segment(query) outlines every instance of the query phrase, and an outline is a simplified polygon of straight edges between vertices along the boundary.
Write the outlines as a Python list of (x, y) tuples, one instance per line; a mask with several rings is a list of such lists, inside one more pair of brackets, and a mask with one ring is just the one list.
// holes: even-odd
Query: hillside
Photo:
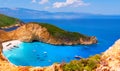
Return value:
[(6, 14), (6, 15), (18, 18), (23, 19), (69, 19), (76, 18), (85, 17), (90, 15), (92, 14), (88, 14), (80, 13), (82, 14), (71, 12), (54, 12), (42, 11), (29, 9), (21, 8), (17, 8), (13, 9), (9, 8), (0, 8), (0, 13), (2, 14)]
[(19, 20), (19, 19), (11, 17), (1, 14), (0, 15), (0, 27), (1, 29), (5, 29), (17, 26), (20, 26), (24, 23)]
[(118, 40), (113, 44), (115, 45), (113, 45), (107, 50), (102, 54), (101, 59), (100, 65), (97, 69), (96, 71), (120, 71), (120, 39)]
[(20, 23), (20, 20), (16, 18), (11, 17), (1, 14), (0, 15), (0, 27), (4, 27), (14, 25)]
[(0, 13), (3, 14), (13, 17), (15, 17), (21, 19), (79, 19), (83, 18), (81, 19), (86, 18), (84, 19), (88, 18), (86, 19), (91, 18), (89, 19), (93, 18), (97, 18), (104, 19), (102, 18), (107, 19), (109, 18), (110, 20), (110, 18), (115, 19), (116, 18), (120, 18), (119, 14), (118, 16), (112, 15), (107, 15), (93, 14), (86, 13), (72, 12), (54, 12), (42, 11), (29, 9), (21, 8), (0, 8)]
[(85, 44), (85, 45), (97, 43), (97, 41), (96, 37), (92, 36), (91, 37), (87, 36), (84, 35), (76, 32), (69, 32), (61, 29), (53, 25), (42, 23), (36, 23), (31, 22), (29, 23), (28, 23), (22, 26), (15, 30), (8, 32), (5, 33), (5, 31), (2, 31), (0, 31), (1, 35), (0, 34), (0, 37), (3, 38), (6, 37), (1, 34), (4, 34), (2, 33), (4, 32), (4, 33), (5, 36), (5, 34), (7, 35), (6, 38), (8, 38), (9, 39), (4, 39), (1, 41), (14, 40), (19, 40), (25, 42), (31, 42), (35, 40), (43, 42), (52, 44), (57, 45), (72, 45), (81, 44)]
[(69, 32), (59, 28), (53, 25), (46, 23), (37, 23), (39, 24), (43, 27), (47, 28), (48, 32), (53, 36), (56, 38), (62, 38), (60, 39), (70, 38), (66, 40), (68, 41), (72, 40), (76, 40), (80, 38), (80, 37), (85, 38), (86, 38), (88, 37), (84, 35), (76, 32)]

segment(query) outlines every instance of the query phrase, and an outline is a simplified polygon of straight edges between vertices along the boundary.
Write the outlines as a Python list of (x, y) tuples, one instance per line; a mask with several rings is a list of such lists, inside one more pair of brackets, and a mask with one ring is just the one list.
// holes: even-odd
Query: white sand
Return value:
[(3, 51), (12, 49), (13, 48), (18, 47), (19, 44), (22, 43), (21, 41), (17, 40), (11, 40), (13, 41), (9, 41), (2, 43), (3, 49)]

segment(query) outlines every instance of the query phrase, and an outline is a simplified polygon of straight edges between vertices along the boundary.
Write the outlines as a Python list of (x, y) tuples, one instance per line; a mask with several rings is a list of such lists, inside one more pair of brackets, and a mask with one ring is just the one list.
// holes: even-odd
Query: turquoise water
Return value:
[(46, 22), (51, 23), (65, 30), (72, 31), (74, 31), (82, 33), (88, 35), (93, 35), (97, 37), (98, 39), (98, 43), (96, 44), (85, 46), (81, 45), (71, 46), (56, 46), (48, 44), (35, 41), (36, 42), (30, 43), (23, 43), (19, 45), (19, 48), (15, 48), (10, 51), (11, 50), (4, 51), (4, 55), (13, 63), (16, 65), (31, 66), (47, 66), (52, 64), (56, 62), (68, 62), (74, 59), (76, 59), (75, 56), (80, 56), (84, 58), (86, 58), (93, 55), (102, 53), (103, 52), (111, 46), (116, 40), (120, 38), (120, 20), (118, 19), (85, 19), (67, 20), (41, 20), (35, 19), (37, 20), (30, 19), (32, 20), (28, 19), (30, 20), (24, 20), (22, 21), (28, 22), (32, 21), (39, 22)]

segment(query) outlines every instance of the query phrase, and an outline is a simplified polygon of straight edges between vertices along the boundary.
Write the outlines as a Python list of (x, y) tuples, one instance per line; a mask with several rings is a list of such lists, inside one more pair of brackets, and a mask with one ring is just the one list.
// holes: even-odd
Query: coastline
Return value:
[(21, 41), (17, 40), (11, 40), (13, 41), (9, 41), (2, 43), (3, 49), (3, 51), (10, 50), (10, 49), (18, 47), (18, 45), (22, 43)]
[[(107, 50), (103, 53), (101, 58), (102, 58), (100, 62), (100, 65), (94, 70), (99, 71), (109, 70), (107, 71), (111, 70), (114, 70), (119, 71), (120, 66), (119, 68), (119, 62), (118, 59), (119, 61), (118, 57), (119, 59), (119, 53), (120, 39), (119, 40), (115, 42), (113, 46), (112, 46)], [(54, 64), (50, 66), (45, 67), (41, 67), (37, 66), (39, 67), (25, 66), (17, 66), (11, 63), (11, 61), (10, 63), (8, 59), (4, 60), (0, 59), (1, 63), (0, 64), (1, 64), (0, 69), (4, 71), (5, 69), (5, 71), (9, 70), (14, 71), (14, 70), (23, 71), (31, 71), (35, 70), (48, 71), (55, 71), (57, 69), (59, 71), (63, 71), (62, 67), (61, 69), (62, 64)], [(107, 66), (104, 65), (104, 62), (106, 64), (107, 62)], [(11, 41), (14, 42), (19, 40), (13, 40), (15, 41)], [(112, 59), (111, 57), (112, 55)], [(117, 61), (118, 61), (117, 63), (116, 61)], [(109, 59), (111, 60), (108, 60)], [(114, 64), (111, 64), (112, 63)]]

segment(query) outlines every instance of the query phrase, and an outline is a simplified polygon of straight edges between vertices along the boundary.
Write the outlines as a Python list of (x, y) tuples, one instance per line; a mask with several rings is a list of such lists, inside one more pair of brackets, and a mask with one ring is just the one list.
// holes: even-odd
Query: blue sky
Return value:
[(77, 12), (88, 13), (97, 14), (101, 14), (116, 15), (120, 15), (120, 0), (0, 0), (0, 8), (6, 7), (11, 8), (25, 8), (39, 10), (44, 11), (44, 10), (52, 12)]

